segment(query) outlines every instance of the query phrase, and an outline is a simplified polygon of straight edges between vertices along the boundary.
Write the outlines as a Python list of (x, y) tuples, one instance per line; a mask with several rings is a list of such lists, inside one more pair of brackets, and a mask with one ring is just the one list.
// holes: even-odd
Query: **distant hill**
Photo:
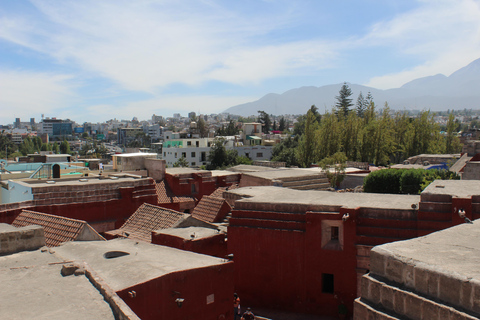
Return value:
[[(400, 88), (384, 90), (348, 83), (353, 93), (352, 98), (354, 103), (361, 91), (365, 97), (370, 91), (376, 104), (381, 107), (387, 102), (392, 109), (422, 110), (427, 109), (434, 111), (445, 111), (449, 109), (480, 109), (480, 58), (465, 67), (461, 68), (448, 77), (441, 74), (416, 79), (405, 84)], [(291, 114), (304, 114), (314, 103), (322, 114), (325, 109), (330, 110), (335, 103), (335, 99), (343, 83), (317, 87), (311, 86), (292, 89), (280, 94), (270, 93), (256, 101), (230, 107), (223, 112), (242, 116), (257, 115), (258, 109), (274, 115)]]

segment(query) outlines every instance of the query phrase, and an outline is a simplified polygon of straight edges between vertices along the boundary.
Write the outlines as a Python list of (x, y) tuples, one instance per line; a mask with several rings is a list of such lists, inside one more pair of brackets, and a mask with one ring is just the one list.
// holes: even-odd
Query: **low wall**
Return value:
[(0, 256), (14, 253), (22, 251), (35, 250), (45, 245), (44, 228), (36, 225), (26, 226), (26, 227), (19, 228), (11, 227), (15, 229), (10, 230), (6, 230), (0, 233)]

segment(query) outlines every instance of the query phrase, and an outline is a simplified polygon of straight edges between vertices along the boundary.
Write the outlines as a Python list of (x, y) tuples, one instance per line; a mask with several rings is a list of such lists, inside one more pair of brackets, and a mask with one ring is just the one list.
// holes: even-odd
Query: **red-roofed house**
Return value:
[(13, 222), (12, 225), (16, 227), (22, 227), (32, 225), (38, 225), (44, 227), (45, 243), (48, 247), (55, 247), (67, 241), (86, 241), (105, 240), (102, 236), (95, 231), (86, 221), (73, 219), (37, 212), (27, 210), (23, 210), (16, 218)]
[(181, 221), (184, 220), (186, 215), (180, 212), (145, 203), (140, 206), (130, 218), (118, 229), (106, 232), (107, 239), (119, 237), (126, 237), (151, 243), (151, 234), (153, 230), (164, 229), (172, 227)]
[(222, 198), (214, 196), (204, 196), (192, 212), (192, 216), (197, 219), (212, 223), (222, 222), (231, 210), (231, 206)]
[(171, 190), (168, 184), (165, 180), (163, 180), (156, 183), (156, 190), (158, 201), (158, 206), (174, 210), (181, 212), (186, 212), (186, 213), (190, 212), (194, 209), (197, 202), (195, 198), (191, 196), (176, 196)]

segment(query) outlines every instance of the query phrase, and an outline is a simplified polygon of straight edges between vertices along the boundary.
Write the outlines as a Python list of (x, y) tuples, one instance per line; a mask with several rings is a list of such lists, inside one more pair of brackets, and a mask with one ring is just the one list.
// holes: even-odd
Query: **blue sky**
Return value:
[(191, 111), (204, 114), (218, 113), (234, 105), (256, 100), (268, 93), (280, 93), (300, 86), (318, 86), (346, 82), (367, 85), (381, 89), (396, 88), (413, 79), (440, 73), (448, 75), (480, 57), (480, 0), (350, 0), (332, 1), (310, 0), (297, 1), (287, 0), (181, 0), (81, 0), (1, 0), (0, 8), (0, 124), (12, 123), (17, 116), (26, 121), (32, 116), (39, 121), (42, 113), (46, 117), (69, 118), (78, 122), (99, 122), (111, 119), (150, 119), (153, 114), (168, 116), (178, 112), (184, 115)]

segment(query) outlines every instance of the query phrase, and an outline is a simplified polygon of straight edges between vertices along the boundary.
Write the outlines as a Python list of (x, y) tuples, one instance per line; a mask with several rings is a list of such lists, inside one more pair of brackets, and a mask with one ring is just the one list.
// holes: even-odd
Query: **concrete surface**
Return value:
[(72, 319), (114, 319), (113, 312), (102, 296), (84, 275), (63, 277), (60, 273), (62, 266), (61, 259), (47, 252), (38, 251), (17, 253), (8, 256), (0, 257), (0, 281), (1, 285), (0, 296), (1, 305), (0, 312), (0, 319)]
[(362, 193), (341, 193), (325, 191), (305, 190), (305, 191), (269, 186), (264, 187), (246, 187), (227, 191), (233, 194), (249, 197), (236, 201), (239, 202), (267, 203), (312, 205), (320, 205), (353, 208), (361, 207), (368, 208), (393, 209), (411, 209), (412, 204), (418, 204), (420, 200), (420, 196), (416, 195), (400, 195), (384, 194)]
[[(157, 230), (156, 233), (159, 234), (165, 234), (177, 236), (187, 240), (204, 238), (212, 236), (219, 234), (220, 233), (216, 229), (197, 227), (189, 227), (185, 228), (173, 228)], [(192, 234), (194, 236), (192, 239)]]
[(468, 198), (474, 195), (480, 195), (480, 180), (436, 180), (429, 185), (422, 193), (423, 194), (429, 193), (434, 194), (450, 195), (453, 197)]
[[(114, 291), (118, 291), (172, 272), (221, 264), (225, 263), (224, 259), (203, 255), (162, 246), (139, 242), (123, 238), (106, 241), (78, 242), (72, 242), (66, 243), (59, 247), (55, 248), (56, 254), (61, 256), (66, 260), (84, 260), (94, 269), (101, 278), (105, 280)], [(108, 259), (104, 257), (104, 253), (118, 251), (130, 253), (120, 257)]]

